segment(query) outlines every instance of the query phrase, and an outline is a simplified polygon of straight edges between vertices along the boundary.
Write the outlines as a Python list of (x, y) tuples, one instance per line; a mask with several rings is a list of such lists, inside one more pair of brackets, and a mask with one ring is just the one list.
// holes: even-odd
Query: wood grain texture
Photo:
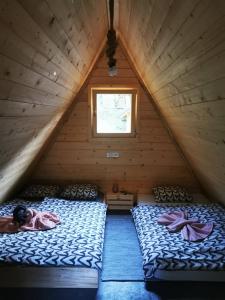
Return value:
[(52, 267), (12, 266), (4, 267), (6, 266), (1, 266), (0, 279), (0, 287), (5, 288), (70, 288), (91, 288), (98, 289), (98, 270), (89, 268), (69, 267)]
[[(2, 145), (0, 155), (0, 202), (9, 195), (21, 176), (27, 172), (31, 164), (38, 155), (85, 80), (106, 36), (107, 28), (107, 14), (104, 0), (97, 1), (35, 0), (30, 1), (22, 0), (13, 1), (4, 0), (0, 2), (0, 140)], [(96, 8), (100, 5), (101, 9)]]
[(224, 93), (225, 75), (225, 3), (221, 0), (212, 1), (208, 0), (201, 1), (197, 0), (183, 1), (176, 0), (170, 1), (125, 0), (120, 2), (120, 20), (119, 25), (120, 35), (140, 75), (158, 107), (168, 123), (176, 139), (193, 168), (202, 185), (212, 198), (225, 202), (225, 154), (225, 97)]
[[(101, 55), (87, 81), (79, 94), (76, 98), (73, 106), (62, 127), (56, 136), (48, 150), (43, 156), (33, 175), (33, 181), (52, 182), (90, 182), (97, 183), (103, 191), (111, 191), (113, 182), (118, 182), (120, 189), (125, 189), (130, 192), (139, 193), (137, 192), (150, 193), (152, 186), (159, 184), (180, 184), (188, 187), (192, 190), (198, 189), (198, 185), (188, 165), (179, 152), (154, 107), (152, 100), (142, 87), (121, 45), (116, 52), (118, 72), (118, 76), (114, 77), (107, 76), (107, 63), (104, 51)], [(102, 84), (135, 84), (139, 87), (140, 96), (138, 100), (138, 126), (136, 138), (90, 138), (89, 134), (90, 130), (89, 118), (88, 93), (88, 85), (93, 83)], [(117, 151), (121, 154), (118, 159), (112, 159), (106, 158), (106, 152), (110, 150)]]

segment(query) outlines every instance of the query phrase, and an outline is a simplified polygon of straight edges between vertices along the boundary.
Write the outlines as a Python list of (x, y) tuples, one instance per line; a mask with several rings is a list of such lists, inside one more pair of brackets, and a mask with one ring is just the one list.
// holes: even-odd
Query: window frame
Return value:
[[(134, 139), (137, 135), (137, 113), (138, 91), (138, 87), (136, 86), (114, 85), (90, 85), (89, 88), (89, 95), (90, 117), (90, 126), (91, 138), (102, 138), (100, 139), (107, 138), (115, 138), (119, 139), (130, 138)], [(114, 94), (120, 94), (124, 93), (125, 94), (127, 93), (132, 94), (131, 117), (131, 132), (129, 133), (97, 133), (97, 123), (96, 100), (96, 94), (100, 94), (98, 93), (105, 94)]]

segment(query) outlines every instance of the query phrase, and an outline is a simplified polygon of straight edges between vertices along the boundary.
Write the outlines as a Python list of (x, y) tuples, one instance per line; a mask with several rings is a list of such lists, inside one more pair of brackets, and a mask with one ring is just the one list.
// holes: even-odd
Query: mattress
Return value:
[[(138, 236), (143, 257), (143, 267), (146, 280), (182, 280), (205, 281), (225, 281), (225, 208), (218, 204), (168, 204), (159, 204), (139, 205), (132, 210), (132, 212)], [(187, 210), (189, 217), (196, 218), (201, 222), (214, 222), (213, 232), (204, 240), (200, 242), (191, 242), (183, 240), (180, 232), (174, 233), (169, 233), (166, 227), (158, 224), (157, 220), (162, 214), (179, 210)]]
[(22, 232), (11, 234), (0, 233), (0, 263), (21, 264), (25, 265), (46, 266), (74, 266), (95, 268), (101, 271), (102, 265), (102, 257), (104, 234), (106, 211), (106, 205), (100, 202), (88, 201), (72, 201), (50, 198), (46, 198), (42, 201), (30, 201), (20, 200), (13, 201), (0, 205), (0, 216), (11, 214), (14, 207), (18, 204), (23, 204), (27, 207), (33, 208), (42, 211), (48, 211), (56, 213), (60, 218), (61, 224), (50, 230), (44, 231), (26, 232)]

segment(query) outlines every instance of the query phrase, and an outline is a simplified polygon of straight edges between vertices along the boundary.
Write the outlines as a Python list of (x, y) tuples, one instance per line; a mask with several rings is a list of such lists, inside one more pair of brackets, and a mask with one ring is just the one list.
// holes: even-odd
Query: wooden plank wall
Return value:
[(78, 0), (74, 1), (60, 0), (0, 0), (0, 139), (1, 143), (0, 156), (0, 199), (3, 200), (10, 192), (21, 176), (25, 172), (60, 119), (67, 106), (74, 98), (82, 84), (107, 32), (107, 14), (105, 0), (87, 1)]
[(181, 1), (177, 0), (142, 0), (138, 1), (132, 0), (120, 1), (120, 34), (138, 70), (153, 98), (168, 122), (176, 138), (202, 184), (211, 196), (225, 203), (225, 90), (225, 2), (221, 0), (206, 0), (202, 1), (196, 0)]
[[(102, 54), (88, 80), (75, 100), (75, 103), (70, 114), (50, 147), (48, 152), (45, 153), (37, 167), (33, 176), (33, 181), (40, 182), (57, 182), (61, 183), (70, 182), (90, 182), (97, 183), (103, 191), (111, 191), (113, 182), (118, 182), (120, 189), (125, 189), (131, 192), (150, 193), (153, 185), (162, 184), (180, 184), (188, 187), (194, 190), (198, 189), (198, 185), (191, 171), (174, 144), (169, 135), (152, 103), (152, 100), (141, 86), (138, 79), (121, 47), (119, 47), (116, 52), (118, 72), (118, 76), (114, 77), (108, 76), (107, 69), (107, 62), (104, 51)], [(139, 86), (140, 90), (139, 109), (138, 132), (137, 138), (124, 139), (119, 141), (115, 138), (107, 141), (101, 138), (97, 141), (89, 138), (88, 105), (88, 84), (135, 84)], [(106, 158), (106, 152), (109, 150), (120, 152), (120, 158), (116, 159), (112, 159)]]

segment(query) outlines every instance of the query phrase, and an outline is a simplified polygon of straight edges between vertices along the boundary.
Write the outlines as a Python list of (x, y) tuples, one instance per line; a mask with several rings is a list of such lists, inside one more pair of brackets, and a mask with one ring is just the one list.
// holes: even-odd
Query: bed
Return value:
[(56, 213), (60, 218), (61, 224), (50, 230), (45, 231), (27, 232), (22, 232), (14, 234), (0, 234), (0, 287), (16, 286), (33, 287), (55, 287), (98, 288), (98, 274), (101, 270), (102, 266), (102, 257), (106, 211), (106, 205), (98, 201), (74, 201), (51, 198), (46, 198), (41, 201), (14, 200), (0, 205), (0, 215), (9, 215), (17, 204), (23, 204), (29, 207), (42, 211), (50, 211)]
[[(196, 204), (198, 203), (149, 203), (146, 205), (139, 205), (131, 210), (138, 236), (143, 257), (143, 267), (146, 281), (155, 281), (159, 280), (174, 281), (225, 281), (225, 209), (220, 204), (214, 203)], [(187, 210), (190, 216), (198, 219), (202, 222), (214, 222), (214, 228), (212, 233), (204, 240), (200, 242), (191, 242), (183, 240), (180, 233), (169, 233), (166, 227), (158, 224), (157, 220), (162, 214), (178, 210)]]

